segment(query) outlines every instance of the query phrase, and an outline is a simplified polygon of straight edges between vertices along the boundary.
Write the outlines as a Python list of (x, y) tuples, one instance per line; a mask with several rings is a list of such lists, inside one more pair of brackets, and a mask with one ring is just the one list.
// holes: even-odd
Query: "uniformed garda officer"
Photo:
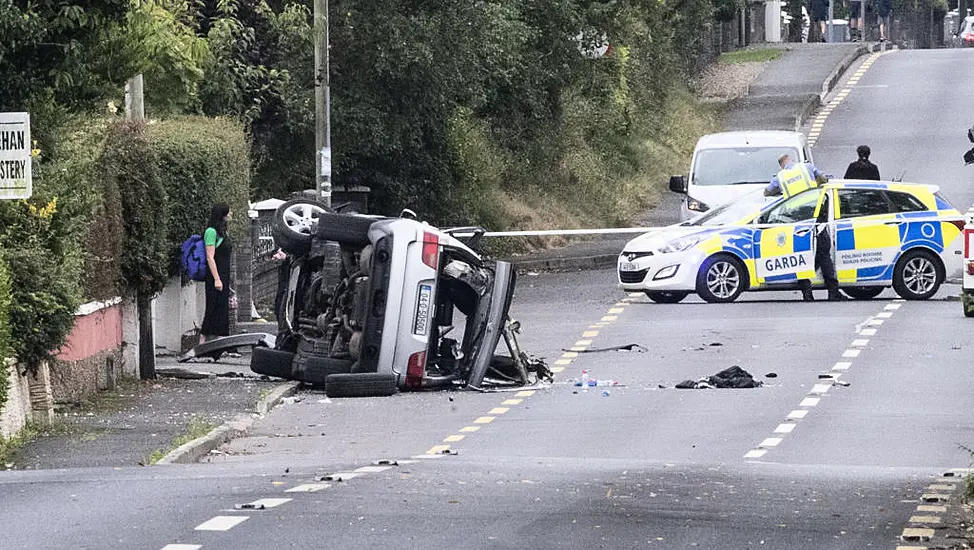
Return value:
[(784, 154), (778, 160), (781, 169), (771, 180), (764, 192), (765, 196), (771, 196), (782, 195), (790, 197), (808, 189), (813, 188), (820, 184), (828, 182), (826, 175), (810, 163), (797, 163), (788, 154)]
[[(779, 165), (781, 169), (764, 191), (765, 196), (783, 195), (789, 197), (828, 182), (828, 178), (811, 163), (795, 163), (788, 154), (779, 157)], [(831, 301), (847, 299), (839, 291), (837, 278), (831, 251), (831, 237), (829, 233), (828, 218), (829, 203), (827, 195), (822, 204), (815, 226), (816, 240), (815, 267), (821, 271), (828, 293), (828, 299)], [(804, 301), (814, 301), (810, 280), (798, 280)]]

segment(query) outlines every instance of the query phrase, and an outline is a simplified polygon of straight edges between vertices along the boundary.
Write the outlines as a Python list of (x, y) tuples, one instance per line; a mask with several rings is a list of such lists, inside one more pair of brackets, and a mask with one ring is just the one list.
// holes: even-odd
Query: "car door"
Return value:
[(792, 283), (800, 279), (811, 279), (815, 278), (814, 255), (814, 234), (815, 216), (823, 195), (822, 188), (811, 189), (785, 200), (767, 211), (755, 220), (761, 226), (754, 234), (755, 268), (757, 281), (761, 285), (768, 285)]
[(835, 190), (837, 201), (834, 232), (835, 238), (833, 250), (837, 275), (840, 283), (863, 282), (886, 282), (892, 280), (892, 268), (900, 252), (901, 228), (906, 221), (902, 216), (897, 215), (884, 189), (840, 188)]

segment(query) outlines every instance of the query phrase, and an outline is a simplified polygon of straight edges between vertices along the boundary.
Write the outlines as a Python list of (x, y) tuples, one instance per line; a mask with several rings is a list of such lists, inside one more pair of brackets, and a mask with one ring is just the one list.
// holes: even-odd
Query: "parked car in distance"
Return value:
[(967, 16), (961, 23), (960, 28), (954, 38), (956, 47), (974, 47), (974, 16)]
[[(273, 228), (275, 240), (288, 256), (281, 266), (276, 310), (279, 332), (274, 349), (254, 349), (251, 367), (254, 372), (321, 385), (330, 397), (388, 395), (400, 390), (528, 384), (530, 372), (541, 377), (551, 376), (543, 362), (531, 359), (519, 349), (516, 336), (520, 326), (508, 317), (517, 274), (510, 263), (485, 261), (473, 248), (484, 230), (477, 228), (439, 229), (406, 216), (397, 218), (333, 212), (313, 199), (299, 198), (284, 202), (276, 211)], [(510, 355), (494, 355), (500, 341), (504, 340)]]
[(778, 158), (785, 153), (802, 162), (812, 162), (812, 155), (805, 138), (800, 132), (777, 131), (736, 131), (705, 135), (698, 140), (692, 156), (689, 175), (671, 176), (669, 186), (672, 191), (687, 195), (680, 206), (680, 221), (686, 221), (701, 213), (769, 184), (773, 176), (779, 171)]

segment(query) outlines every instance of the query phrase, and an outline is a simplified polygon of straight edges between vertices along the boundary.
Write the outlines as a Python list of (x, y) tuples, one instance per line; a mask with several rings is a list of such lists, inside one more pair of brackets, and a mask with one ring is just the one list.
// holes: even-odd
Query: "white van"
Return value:
[(779, 131), (737, 131), (705, 135), (698, 140), (693, 155), (688, 177), (680, 176), (671, 177), (669, 186), (672, 191), (688, 195), (681, 205), (680, 220), (684, 221), (747, 193), (767, 186), (779, 169), (778, 160), (784, 153), (802, 162), (812, 162), (812, 156), (804, 135), (799, 132)]

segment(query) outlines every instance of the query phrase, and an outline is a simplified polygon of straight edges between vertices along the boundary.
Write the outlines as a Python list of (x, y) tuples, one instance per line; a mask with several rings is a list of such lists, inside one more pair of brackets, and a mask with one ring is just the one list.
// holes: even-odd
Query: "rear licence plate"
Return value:
[(619, 271), (639, 271), (640, 269), (635, 263), (631, 262), (623, 262), (619, 264)]
[(419, 287), (419, 292), (416, 311), (414, 334), (420, 335), (424, 336), (428, 334), (429, 322), (431, 306), (432, 286), (428, 284), (421, 284)]

